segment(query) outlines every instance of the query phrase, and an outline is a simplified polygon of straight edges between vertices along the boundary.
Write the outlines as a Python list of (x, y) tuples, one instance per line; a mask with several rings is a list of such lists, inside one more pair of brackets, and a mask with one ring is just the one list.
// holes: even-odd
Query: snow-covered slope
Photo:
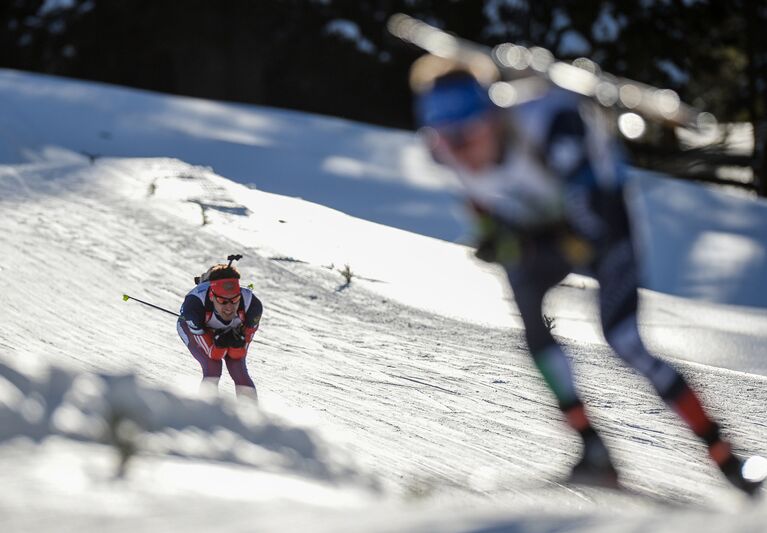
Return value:
[(636, 219), (645, 243), (645, 285), (659, 291), (680, 296), (735, 305), (767, 308), (767, 227), (764, 223), (767, 218), (767, 203), (717, 188), (673, 180), (648, 173), (636, 177), (635, 195)]
[[(574, 275), (552, 295), (549, 310), (575, 361), (585, 395), (636, 497), (560, 487), (551, 482), (575, 460), (574, 439), (560, 425), (554, 404), (528, 360), (514, 308), (497, 271), (473, 261), (466, 247), (390, 228), (308, 202), (248, 188), (206, 168), (169, 158), (88, 157), (75, 152), (70, 139), (53, 139), (69, 106), (61, 102), (101, 101), (111, 125), (131, 119), (108, 108), (113, 94), (98, 86), (4, 72), (3, 94), (13, 95), (18, 114), (34, 115), (39, 126), (25, 136), (3, 126), (5, 164), (0, 164), (0, 292), (3, 311), (0, 332), (0, 471), (13, 485), (0, 496), (0, 512), (12, 531), (152, 531), (172, 522), (187, 530), (346, 531), (727, 531), (758, 530), (765, 518), (763, 505), (745, 505), (708, 464), (701, 447), (638, 378), (616, 363), (593, 330), (592, 281)], [(647, 292), (644, 325), (662, 355), (676, 360), (744, 452), (767, 451), (763, 414), (767, 391), (763, 360), (765, 315), (751, 310), (696, 303)], [(176, 310), (196, 274), (234, 251), (246, 255), (239, 267), (265, 305), (264, 321), (247, 362), (259, 388), (262, 411), (197, 399), (198, 369), (176, 335), (172, 317), (121, 298), (123, 292)], [(139, 431), (138, 450), (123, 479), (114, 479), (115, 446), (98, 430), (126, 400), (152, 421)], [(198, 102), (224, 130), (237, 123), (219, 104)], [(36, 90), (48, 95), (47, 122), (23, 102)], [(301, 172), (309, 180), (322, 178), (306, 160)], [(189, 100), (181, 100), (182, 111), (166, 120), (184, 121)], [(128, 107), (138, 111), (147, 95), (139, 92)], [(228, 400), (234, 393), (226, 376), (220, 393)], [(186, 134), (167, 138), (168, 145), (185, 145)], [(354, 275), (348, 285), (339, 271), (347, 264)], [(84, 131), (94, 127), (89, 115), (80, 114)], [(384, 140), (390, 132), (370, 129), (368, 133)], [(296, 128), (309, 135), (296, 113)], [(135, 373), (137, 381), (112, 376)], [(67, 368), (47, 373), (47, 365)]]
[[(413, 133), (365, 126), (348, 121), (281, 110), (169, 96), (137, 90), (0, 69), (0, 161), (23, 162), (52, 145), (94, 157), (171, 157), (210, 168), (231, 180), (277, 194), (300, 197), (356, 217), (448, 241), (466, 242), (471, 231), (465, 212), (452, 194), (457, 184), (451, 175), (431, 162), (420, 143), (413, 142)], [(765, 203), (708, 191), (705, 187), (661, 180), (644, 174), (637, 179), (637, 224), (642, 234), (653, 236), (647, 243), (645, 287), (673, 294), (729, 304), (767, 307), (767, 282), (761, 274), (767, 267), (767, 229), (758, 221), (767, 216)]]
[(348, 121), (281, 110), (169, 96), (113, 86), (0, 70), (0, 160), (26, 161), (30, 153), (53, 144), (91, 156), (144, 157), (172, 157), (193, 164), (211, 167), (219, 174), (238, 182), (254, 185), (263, 190), (306, 199), (369, 220), (449, 240), (460, 238), (465, 228), (463, 213), (457, 208), (449, 190), (451, 180), (446, 173), (437, 173), (421, 146), (413, 143), (411, 133), (364, 126)]

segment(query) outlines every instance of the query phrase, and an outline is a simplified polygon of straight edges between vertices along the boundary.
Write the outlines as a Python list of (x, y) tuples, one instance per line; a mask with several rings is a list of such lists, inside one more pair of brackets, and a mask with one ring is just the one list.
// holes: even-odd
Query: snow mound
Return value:
[(0, 442), (23, 437), (39, 442), (51, 436), (114, 446), (119, 463), (119, 474), (131, 457), (137, 454), (157, 456), (170, 455), (192, 459), (235, 463), (264, 471), (300, 475), (327, 482), (354, 482), (374, 487), (373, 480), (359, 473), (348, 458), (334, 451), (309, 429), (296, 427), (262, 413), (251, 399), (229, 404), (216, 399), (188, 398), (142, 384), (133, 373), (121, 375), (76, 372), (53, 366), (41, 367), (30, 373), (5, 362), (0, 362)]

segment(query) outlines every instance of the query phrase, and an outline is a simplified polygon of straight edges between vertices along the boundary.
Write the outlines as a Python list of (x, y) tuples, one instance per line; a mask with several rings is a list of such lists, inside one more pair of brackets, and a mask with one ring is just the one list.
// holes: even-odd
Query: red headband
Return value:
[(240, 289), (239, 280), (235, 278), (229, 278), (225, 279), (220, 279), (211, 281), (210, 286), (213, 293), (217, 296), (225, 298), (232, 298), (240, 294)]

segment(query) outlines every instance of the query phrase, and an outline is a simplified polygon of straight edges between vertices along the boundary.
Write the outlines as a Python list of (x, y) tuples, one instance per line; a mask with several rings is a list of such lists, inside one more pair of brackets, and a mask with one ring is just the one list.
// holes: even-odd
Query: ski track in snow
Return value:
[[(102, 160), (90, 165), (82, 161), (68, 165), (40, 163), (0, 168), (0, 196), (5, 228), (0, 234), (0, 289), (8, 316), (0, 324), (0, 353), (13, 361), (30, 356), (85, 372), (135, 371), (146, 384), (195, 391), (199, 370), (176, 335), (173, 317), (121, 299), (123, 292), (176, 310), (192, 283), (191, 277), (230, 252), (244, 253), (240, 268), (265, 306), (264, 319), (247, 361), (264, 406), (287, 405), (300, 410), (330, 440), (381, 481), (390, 499), (378, 511), (307, 511), (305, 518), (293, 518), (296, 531), (321, 515), (328, 531), (352, 530), (348, 519), (370, 531), (396, 531), (405, 524), (385, 519), (393, 502), (422, 502), (422, 510), (445, 504), (452, 514), (463, 510), (468, 517), (486, 507), (523, 513), (518, 531), (611, 531), (598, 513), (616, 504), (629, 513), (611, 524), (643, 525), (645, 531), (661, 531), (652, 515), (641, 522), (629, 512), (657, 508), (660, 502), (683, 506), (686, 514), (699, 507), (728, 511), (741, 500), (706, 460), (703, 446), (669, 413), (641, 379), (628, 371), (603, 345), (566, 341), (587, 406), (611, 447), (628, 486), (647, 498), (629, 498), (596, 490), (564, 488), (553, 482), (576, 458), (575, 438), (564, 429), (559, 412), (527, 356), (522, 330), (484, 327), (406, 307), (368, 289), (372, 283), (354, 279), (347, 288), (337, 271), (296, 258), (280, 258), (259, 247), (257, 234), (249, 245), (226, 237), (228, 224), (236, 226), (248, 211), (205, 173), (173, 160)], [(704, 401), (744, 451), (767, 451), (767, 427), (762, 420), (767, 394), (765, 377), (675, 361), (701, 391)], [(205, 192), (197, 201), (172, 202), (163, 197), (162, 180), (171, 179)], [(202, 530), (211, 523), (199, 509), (183, 518), (184, 503), (164, 509), (153, 508), (147, 516), (181, 515), (184, 523)], [(403, 513), (412, 531), (430, 531), (430, 522), (411, 504)], [(724, 519), (706, 521), (696, 515), (682, 524), (698, 523), (706, 531), (741, 530)], [(291, 518), (279, 518), (279, 504), (259, 524), (290, 531)], [(437, 522), (437, 530), (472, 531), (457, 520)], [(231, 531), (254, 524), (232, 512)], [(527, 524), (523, 514), (544, 510), (553, 514)], [(48, 294), (41, 308), (30, 307), (32, 294)], [(221, 395), (233, 395), (233, 387), (224, 371)], [(575, 512), (581, 518), (557, 523), (557, 513)], [(95, 507), (86, 523), (95, 526), (103, 517)], [(667, 516), (668, 532), (683, 518)], [(30, 515), (19, 526), (39, 529)], [(152, 526), (152, 519), (132, 518), (139, 526)], [(94, 507), (116, 495), (94, 499)], [(140, 468), (149, 468), (153, 459), (147, 457)], [(110, 530), (129, 530), (130, 523)], [(51, 525), (40, 517), (38, 526)]]

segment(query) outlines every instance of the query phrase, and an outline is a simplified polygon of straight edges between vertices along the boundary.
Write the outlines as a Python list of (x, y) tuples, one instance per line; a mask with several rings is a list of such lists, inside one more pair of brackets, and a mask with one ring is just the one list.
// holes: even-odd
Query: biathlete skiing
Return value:
[(240, 258), (239, 254), (228, 257), (229, 263), (215, 265), (199, 278), (195, 278), (196, 285), (185, 297), (177, 324), (177, 332), (202, 369), (202, 386), (218, 387), (224, 363), (235, 385), (237, 396), (257, 399), (256, 387), (248, 372), (246, 359), (252, 339), (258, 329), (263, 309), (261, 302), (249, 288), (240, 287), (240, 272), (231, 263)]
[(638, 292), (638, 270), (624, 194), (626, 175), (621, 149), (604, 120), (603, 112), (593, 101), (540, 80), (545, 86), (516, 104), (501, 109), (488, 95), (496, 72), (428, 54), (413, 63), (410, 80), (415, 97), (415, 115), (428, 148), (437, 161), (454, 169), (462, 182), (464, 194), (475, 217), (478, 234), (477, 257), (503, 266), (523, 321), (529, 352), (570, 427), (580, 436), (583, 452), (571, 472), (570, 481), (618, 487), (618, 474), (605, 443), (596, 430), (577, 391), (568, 358), (545, 323), (541, 305), (547, 292), (573, 270), (590, 272), (600, 284), (599, 301), (601, 324), (607, 342), (620, 359), (647, 379), (661, 398), (705, 444), (711, 459), (733, 486), (753, 495), (763, 482), (744, 478), (742, 471), (743, 461), (733, 453), (732, 446), (682, 375), (672, 366), (649, 352), (640, 337), (637, 320)]

